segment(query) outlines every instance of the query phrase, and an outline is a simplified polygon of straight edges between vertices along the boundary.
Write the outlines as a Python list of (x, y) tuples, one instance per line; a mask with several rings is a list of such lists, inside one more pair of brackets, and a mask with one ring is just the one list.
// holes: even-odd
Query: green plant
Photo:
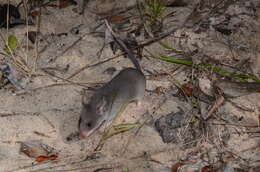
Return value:
[[(191, 59), (191, 56), (188, 56), (187, 59), (180, 59), (173, 57), (165, 55), (155, 55), (147, 51), (150, 55), (150, 57), (173, 63), (180, 64), (193, 67), (194, 68), (207, 70), (211, 70), (219, 74), (219, 75), (232, 77), (234, 79), (241, 82), (247, 82), (247, 79), (249, 79), (253, 80), (257, 82), (260, 82), (260, 79), (251, 75), (240, 73), (242, 72), (236, 71), (231, 71), (219, 66), (205, 63), (201, 64), (194, 64)], [(160, 45), (169, 50), (171, 50), (174, 52), (178, 54), (182, 54), (181, 51), (177, 50), (174, 48), (165, 43), (160, 42)]]
[[(145, 0), (141, 3), (138, 3), (139, 11), (145, 27), (146, 27), (146, 23), (150, 28), (152, 33), (155, 33), (160, 32), (163, 26), (164, 14), (165, 5), (163, 1), (164, 0)], [(146, 30), (147, 32), (147, 27)]]
[(17, 46), (17, 39), (14, 35), (10, 35), (9, 37), (8, 35), (8, 38), (5, 44), (4, 51), (9, 54), (15, 50)]
[(155, 23), (157, 21), (162, 21), (163, 17), (163, 13), (165, 6), (164, 2), (161, 0), (145, 0), (143, 4), (144, 9), (145, 13), (149, 18), (151, 23)]
[(125, 168), (121, 171), (124, 172), (129, 172), (129, 169), (127, 168)]

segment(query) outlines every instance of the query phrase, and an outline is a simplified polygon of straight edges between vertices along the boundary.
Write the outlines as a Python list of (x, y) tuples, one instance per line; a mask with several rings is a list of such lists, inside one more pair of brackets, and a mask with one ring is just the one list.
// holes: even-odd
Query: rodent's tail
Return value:
[(140, 64), (139, 63), (132, 51), (128, 48), (127, 47), (125, 43), (118, 37), (116, 33), (114, 33), (107, 20), (105, 20), (106, 25), (109, 30), (111, 34), (114, 38), (114, 39), (118, 44), (125, 52), (125, 54), (126, 52), (128, 56), (136, 68), (140, 71), (142, 71), (141, 68)]
[(116, 41), (120, 46), (127, 54), (130, 59), (136, 68), (140, 71), (141, 71), (141, 67), (137, 59), (133, 53), (132, 50), (128, 49), (123, 41), (119, 38), (115, 38)]

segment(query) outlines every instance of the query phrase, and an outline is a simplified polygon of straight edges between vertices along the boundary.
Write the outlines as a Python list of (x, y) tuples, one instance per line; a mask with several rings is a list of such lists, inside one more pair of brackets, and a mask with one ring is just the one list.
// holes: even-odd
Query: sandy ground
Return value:
[[(82, 67), (100, 62), (115, 56), (107, 45), (99, 59), (97, 53), (104, 43), (104, 39), (88, 33), (90, 28), (98, 24), (94, 14), (86, 11), (83, 17), (75, 12), (78, 6), (71, 6), (63, 9), (57, 9), (49, 8), (43, 11), (40, 29), (43, 40), (39, 44), (39, 49), (46, 47), (36, 59), (34, 45), (29, 43), (32, 49), (28, 51), (24, 47), (26, 43), (25, 34), (27, 30), (36, 31), (36, 26), (18, 26), (9, 30), (1, 29), (1, 35), (15, 34), (19, 43), (16, 52), (17, 56), (27, 59), (28, 65), (32, 69), (36, 61), (36, 70), (31, 77), (24, 73), (19, 75), (22, 82), (26, 84), (28, 91), (17, 90), (10, 84), (0, 88), (0, 171), (6, 172), (21, 171), (56, 171), (121, 171), (170, 171), (171, 166), (177, 162), (182, 161), (187, 165), (183, 171), (198, 169), (207, 165), (217, 165), (221, 159), (226, 166), (235, 169), (260, 169), (259, 132), (259, 127), (241, 127), (245, 125), (259, 125), (260, 94), (254, 93), (231, 100), (243, 108), (239, 108), (230, 102), (226, 102), (218, 111), (215, 118), (230, 123), (237, 123), (242, 125), (209, 125), (205, 128), (212, 132), (204, 133), (200, 126), (196, 124), (194, 128), (184, 127), (177, 133), (178, 142), (165, 144), (154, 126), (154, 122), (161, 117), (170, 113), (175, 113), (182, 109), (187, 120), (194, 121), (198, 112), (191, 107), (191, 103), (177, 97), (171, 96), (178, 90), (174, 84), (176, 80), (182, 84), (191, 78), (191, 69), (185, 67), (164, 62), (154, 59), (142, 58), (141, 64), (147, 76), (154, 74), (147, 81), (147, 89), (143, 103), (143, 111), (135, 111), (130, 104), (117, 123), (128, 122), (141, 122), (143, 127), (137, 127), (127, 132), (113, 136), (106, 141), (101, 151), (93, 152), (99, 142), (103, 132), (99, 132), (87, 139), (78, 141), (67, 142), (66, 137), (77, 130), (77, 125), (81, 108), (81, 90), (86, 86), (92, 86), (109, 81), (113, 76), (103, 72), (110, 67), (114, 67), (119, 71), (125, 67), (132, 66), (131, 62), (123, 57), (119, 57), (102, 64), (88, 68), (66, 81), (62, 79), (70, 76)], [(260, 73), (259, 39), (260, 29), (250, 28), (256, 32), (244, 36), (232, 35), (233, 44), (246, 45), (248, 51), (231, 51), (224, 41), (225, 37), (215, 31), (209, 30), (197, 34), (191, 27), (178, 31), (164, 41), (187, 52), (191, 52), (199, 47), (201, 53), (215, 61), (219, 60), (226, 64), (239, 63), (248, 58), (252, 62), (250, 67), (256, 75)], [(36, 160), (27, 156), (19, 151), (22, 142), (30, 142), (36, 141), (54, 148), (58, 155), (58, 161), (48, 161), (41, 163), (32, 163)], [(191, 12), (191, 8), (180, 7), (174, 9), (177, 13), (175, 17), (177, 21), (183, 20), (185, 15), (183, 12)], [(147, 48), (154, 53), (166, 53), (167, 51), (157, 44), (153, 44)], [(256, 16), (249, 19), (253, 26), (259, 26), (260, 10), (258, 3)], [(70, 29), (81, 24), (85, 26), (77, 35), (71, 33)], [(228, 9), (234, 13), (241, 6), (236, 4)], [(209, 75), (202, 72), (192, 77), (207, 77), (211, 79)], [(155, 77), (155, 74), (160, 74), (173, 71), (172, 75)], [(43, 72), (43, 69), (57, 68), (66, 69), (68, 70), (49, 70), (50, 73)], [(86, 91), (90, 96), (94, 91)], [(256, 46), (258, 44), (258, 51), (253, 51)], [(1, 55), (1, 61), (7, 60)], [(256, 5), (255, 1), (247, 1)], [(205, 61), (197, 57), (197, 61)], [(67, 35), (59, 35), (64, 32)], [(3, 43), (0, 47), (2, 52)]]

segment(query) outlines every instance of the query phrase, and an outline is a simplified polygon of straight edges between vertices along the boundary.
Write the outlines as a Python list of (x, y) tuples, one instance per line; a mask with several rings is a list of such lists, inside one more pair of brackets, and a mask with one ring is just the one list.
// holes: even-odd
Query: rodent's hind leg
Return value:
[(142, 113), (144, 112), (146, 108), (144, 103), (142, 103), (144, 102), (140, 100), (137, 100), (133, 101), (133, 103), (130, 103), (131, 108), (135, 111), (139, 113), (143, 112)]
[(137, 107), (143, 106), (141, 105), (143, 104), (141, 100), (136, 100), (135, 102)]

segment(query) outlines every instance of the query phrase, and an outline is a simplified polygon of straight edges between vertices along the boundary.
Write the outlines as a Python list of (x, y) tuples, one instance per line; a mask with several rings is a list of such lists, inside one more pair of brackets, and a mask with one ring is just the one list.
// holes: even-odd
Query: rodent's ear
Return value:
[(89, 104), (90, 98), (90, 96), (85, 92), (87, 91), (83, 89), (81, 92), (82, 98), (82, 104), (85, 105)]
[(88, 95), (87, 97), (85, 93), (83, 96), (82, 94), (82, 104), (85, 105), (89, 104), (89, 98)]
[(103, 96), (99, 102), (96, 107), (96, 111), (98, 115), (103, 115), (108, 109), (108, 102), (104, 96)]

